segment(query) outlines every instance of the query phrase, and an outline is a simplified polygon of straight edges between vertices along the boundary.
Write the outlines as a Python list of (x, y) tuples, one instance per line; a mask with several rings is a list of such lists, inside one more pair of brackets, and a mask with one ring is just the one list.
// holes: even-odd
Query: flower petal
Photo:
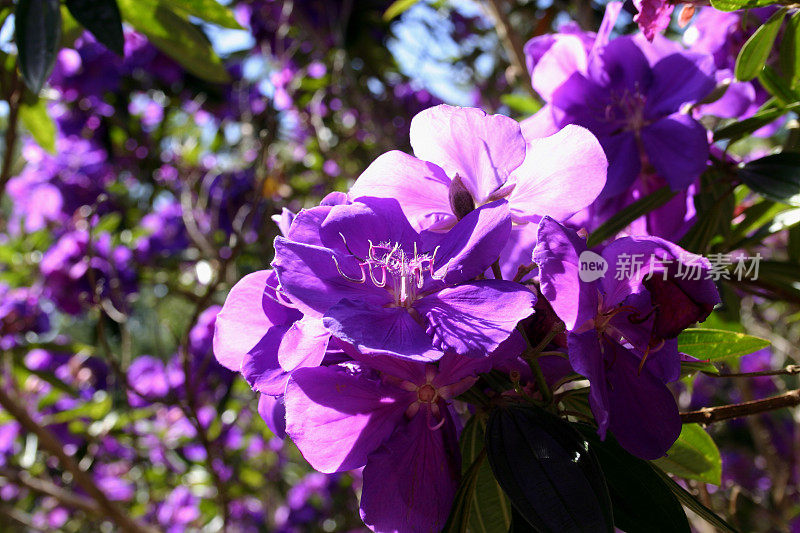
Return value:
[(682, 190), (690, 186), (705, 169), (709, 154), (709, 143), (706, 130), (700, 123), (687, 115), (677, 113), (666, 118), (660, 120), (644, 128), (641, 133), (642, 143), (649, 160), (652, 165), (669, 184), (673, 190)]
[(623, 193), (634, 183), (641, 170), (641, 157), (639, 148), (634, 134), (630, 132), (624, 132), (599, 139), (609, 162), (606, 184), (600, 196), (601, 199), (608, 199)]
[(502, 115), (489, 115), (478, 109), (438, 105), (418, 113), (412, 120), (410, 130), (411, 143), (416, 157), (440, 166), (452, 178), (459, 175), (477, 203), (484, 203), (491, 193), (503, 185), (512, 171), (523, 162), (525, 154), (525, 142), (517, 121)]
[(431, 362), (439, 359), (443, 354), (432, 345), (430, 336), (404, 307), (381, 307), (345, 299), (329, 309), (323, 320), (326, 328), (335, 336), (353, 345), (359, 351), (365, 353), (387, 353), (416, 361)]
[(283, 394), (289, 374), (282, 369), (278, 361), (278, 352), (281, 341), (289, 326), (274, 326), (266, 333), (256, 346), (247, 353), (243, 359), (241, 371), (243, 376), (253, 389), (262, 393), (277, 396)]
[(511, 335), (519, 321), (531, 315), (536, 301), (535, 294), (517, 283), (499, 280), (482, 280), (447, 288), (418, 300), (413, 307), (428, 319), (429, 324), (427, 332), (433, 336), (434, 344), (444, 351), (451, 350), (459, 354), (474, 357), (484, 357), (493, 351)]
[(456, 222), (448, 200), (448, 187), (451, 181), (440, 167), (399, 151), (391, 151), (378, 157), (359, 177), (349, 192), (350, 199), (357, 200), (364, 197), (393, 198), (397, 199), (403, 211), (415, 229), (419, 231)]
[(370, 456), (363, 472), (363, 488), (360, 506), (362, 520), (375, 532), (414, 533), (428, 533), (442, 530), (448, 517), (458, 485), (461, 469), (455, 430), (452, 420), (447, 416), (445, 425), (436, 431), (429, 429), (425, 417), (421, 413), (411, 420), (407, 427), (400, 429), (377, 451)]
[(278, 350), (278, 361), (284, 370), (291, 371), (301, 367), (310, 367), (319, 366), (323, 359), (331, 336), (329, 331), (325, 328), (320, 318), (304, 317), (302, 319), (293, 323), (284, 336)]
[(653, 66), (653, 83), (647, 95), (645, 114), (646, 118), (655, 120), (679, 111), (682, 105), (686, 103), (699, 101), (709, 94), (716, 84), (714, 75), (715, 67), (712, 55), (684, 52), (668, 55)]
[(596, 137), (587, 129), (569, 124), (556, 134), (545, 138), (529, 140), (525, 159), (522, 165), (515, 170), (511, 177), (516, 186), (508, 198), (512, 214), (515, 218), (533, 222), (546, 215), (558, 220), (564, 220), (593, 202), (605, 186), (608, 163), (602, 148)]
[[(567, 35), (557, 34), (548, 50), (539, 57), (536, 63), (535, 68), (531, 69), (531, 80), (534, 90), (546, 101), (550, 101), (553, 93), (559, 87), (575, 72), (585, 73), (587, 66), (587, 51), (582, 39), (575, 35)], [(526, 54), (533, 51), (533, 47), (536, 43), (529, 41), (525, 48)]]
[(305, 458), (316, 470), (327, 473), (349, 470), (363, 466), (367, 461), (367, 456), (384, 442), (402, 420), (406, 409), (413, 399), (408, 392), (386, 386), (361, 374), (354, 374), (341, 367), (298, 368), (289, 381), (284, 399), (286, 407), (286, 431), (298, 447)]
[(285, 406), (282, 398), (280, 398), (265, 394), (259, 395), (258, 412), (268, 427), (276, 437), (283, 439), (286, 435), (285, 430), (286, 425), (285, 418)]

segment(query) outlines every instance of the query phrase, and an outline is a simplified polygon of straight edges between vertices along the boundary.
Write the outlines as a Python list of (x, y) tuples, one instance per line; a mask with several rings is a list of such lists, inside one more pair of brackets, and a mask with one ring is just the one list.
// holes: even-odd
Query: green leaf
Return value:
[(782, 37), (779, 53), (779, 63), (781, 71), (788, 80), (791, 87), (795, 87), (800, 79), (800, 10), (791, 16), (788, 21)]
[(683, 331), (678, 337), (678, 351), (699, 359), (711, 361), (738, 357), (752, 353), (767, 347), (771, 344), (768, 340), (753, 336), (730, 331), (712, 329), (690, 328)]
[(697, 221), (681, 240), (680, 245), (687, 250), (701, 254), (707, 253), (715, 236), (720, 235), (727, 235), (730, 231), (730, 222), (733, 217), (736, 202), (729, 183), (724, 179), (725, 175), (715, 168), (711, 168), (701, 176), (700, 185), (700, 191), (694, 196), (694, 202), (697, 213)]
[(595, 429), (584, 424), (575, 424), (575, 426), (587, 440), (599, 461), (607, 482), (612, 502), (615, 526), (629, 533), (683, 532), (688, 533), (690, 529), (688, 521), (679, 501), (657, 474), (649, 463), (632, 455), (621, 447), (609, 433), (603, 442), (598, 437)]
[(776, 0), (711, 0), (711, 5), (716, 9), (723, 11), (734, 11), (742, 9), (746, 9), (766, 6), (776, 4)]
[(119, 0), (119, 5), (124, 20), (131, 24), (136, 30), (146, 35), (153, 44), (180, 64), (194, 75), (214, 83), (224, 83), (231, 80), (221, 60), (213, 50), (206, 36), (196, 27), (184, 19), (159, 4), (157, 0)]
[(776, 12), (761, 26), (750, 37), (745, 43), (740, 51), (736, 61), (735, 72), (736, 78), (741, 81), (749, 81), (756, 77), (765, 65), (784, 18), (787, 12), (787, 8), (783, 8)]
[(742, 182), (756, 192), (763, 196), (776, 201), (795, 206), (800, 206), (800, 153), (792, 152), (776, 153), (744, 164), (738, 171), (738, 175)]
[(468, 469), (463, 475), (453, 503), (449, 517), (442, 531), (446, 533), (466, 533), (469, 521), (469, 517), (478, 476), (478, 472), (485, 461), (485, 452), (480, 454), (472, 463)]
[[(483, 461), (477, 475), (475, 490), (472, 494), (473, 501), (469, 515), (469, 530), (474, 533), (506, 533), (511, 525), (512, 507), (509, 500), (495, 479), (488, 461)], [(472, 464), (481, 454), (484, 450), (486, 419), (484, 415), (475, 415), (469, 420), (461, 434), (460, 445), (464, 467)]]
[(781, 77), (771, 66), (765, 65), (758, 75), (758, 79), (767, 90), (783, 105), (788, 105), (800, 100), (800, 94), (793, 90), (790, 82)]
[(693, 511), (707, 522), (724, 532), (733, 533), (738, 533), (736, 529), (729, 524), (715, 513), (700, 502), (693, 496), (661, 470), (657, 468), (654, 470), (681, 502), (686, 507)]
[(506, 94), (500, 96), (501, 102), (517, 113), (528, 116), (537, 113), (542, 106), (540, 102), (529, 96), (514, 94)]
[(95, 36), (97, 40), (119, 56), (124, 56), (124, 39), (120, 12), (116, 0), (66, 0), (66, 6), (73, 17)]
[(49, 420), (50, 423), (65, 423), (77, 418), (87, 418), (93, 420), (99, 420), (106, 416), (111, 411), (112, 405), (112, 400), (110, 396), (102, 391), (98, 391), (90, 402), (82, 404), (77, 407), (67, 410), (58, 412), (52, 415)]
[(488, 459), (496, 479), (518, 512), (537, 530), (614, 531), (610, 498), (600, 466), (584, 438), (567, 422), (544, 410), (533, 406), (497, 408), (491, 412), (486, 430), (486, 447)]
[(735, 121), (730, 124), (718, 129), (714, 133), (714, 142), (729, 139), (733, 141), (751, 133), (771, 123), (779, 118), (786, 113), (792, 111), (796, 112), (800, 110), (800, 104), (793, 104), (783, 108), (768, 107), (760, 110), (752, 116), (742, 120)]
[(31, 93), (26, 93), (19, 107), (19, 116), (23, 125), (42, 148), (51, 153), (55, 153), (56, 129), (55, 123), (49, 115), (45, 100), (41, 98), (38, 98)]
[(61, 16), (59, 0), (20, 0), (15, 11), (15, 38), (19, 55), (18, 60), (23, 79), (28, 87), (34, 94), (38, 94), (49, 76), (55, 61), (61, 36)]
[(717, 374), (720, 372), (713, 363), (702, 361), (681, 361), (680, 366), (680, 378), (693, 375), (699, 372), (707, 372)]
[(229, 8), (221, 4), (216, 0), (161, 0), (161, 3), (179, 14), (196, 17), (206, 22), (230, 29), (243, 29), (237, 21)]
[(591, 248), (616, 235), (631, 223), (640, 217), (645, 215), (668, 202), (676, 194), (667, 186), (663, 187), (627, 206), (601, 225), (593, 232), (589, 236), (587, 240), (587, 246)]
[(693, 479), (719, 486), (721, 482), (722, 462), (719, 450), (714, 442), (705, 430), (699, 424), (685, 424), (678, 439), (669, 450), (667, 456), (654, 460), (653, 463), (665, 471), (687, 479)]
[(388, 22), (389, 21), (400, 15), (404, 12), (409, 9), (420, 0), (395, 0), (386, 10), (383, 15), (383, 20)]

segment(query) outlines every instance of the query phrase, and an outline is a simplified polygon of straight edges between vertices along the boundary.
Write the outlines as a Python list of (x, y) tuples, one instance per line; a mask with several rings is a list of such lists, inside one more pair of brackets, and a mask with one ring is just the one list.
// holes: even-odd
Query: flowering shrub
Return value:
[(800, 125), (800, 10), (793, 3), (744, 0), (609, 2), (597, 8), (587, 2), (334, 2), (264, 0), (11, 0), (0, 3), (3, 35), (0, 89), (5, 130), (0, 175), (0, 525), (5, 530), (466, 532), (547, 531), (789, 531), (800, 527), (796, 445), (800, 247)]

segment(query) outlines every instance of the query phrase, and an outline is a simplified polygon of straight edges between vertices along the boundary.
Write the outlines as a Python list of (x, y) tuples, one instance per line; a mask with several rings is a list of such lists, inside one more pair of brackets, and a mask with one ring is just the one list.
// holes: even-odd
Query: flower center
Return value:
[(418, 400), (424, 403), (433, 403), (436, 399), (438, 395), (436, 389), (430, 384), (425, 384), (418, 388), (417, 392)]
[(331, 256), (340, 275), (350, 281), (358, 283), (365, 283), (368, 277), (375, 286), (384, 288), (393, 295), (393, 301), (392, 306), (409, 308), (418, 297), (425, 284), (425, 278), (426, 272), (431, 279), (440, 280), (444, 278), (445, 272), (436, 273), (434, 266), (438, 245), (432, 254), (419, 253), (415, 242), (413, 255), (409, 255), (401, 248), (399, 243), (393, 243), (386, 242), (376, 245), (369, 241), (369, 249), (367, 258), (360, 258), (348, 249), (353, 257), (357, 259), (361, 274), (359, 278), (349, 276), (342, 271), (336, 257)]
[(604, 121), (616, 124), (622, 131), (631, 131), (637, 134), (648, 124), (644, 117), (645, 97), (637, 88), (632, 92), (626, 89), (621, 95), (616, 93), (612, 95), (612, 102), (605, 107)]

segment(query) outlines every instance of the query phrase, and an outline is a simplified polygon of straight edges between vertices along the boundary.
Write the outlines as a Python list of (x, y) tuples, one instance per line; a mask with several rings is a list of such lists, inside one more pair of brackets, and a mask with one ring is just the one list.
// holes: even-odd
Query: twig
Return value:
[(69, 507), (82, 510), (98, 517), (104, 518), (103, 510), (99, 507), (95, 501), (72, 493), (46, 480), (31, 476), (28, 472), (16, 472), (5, 469), (0, 471), (0, 475), (7, 478), (15, 483), (22, 485), (36, 492), (55, 498), (61, 503)]
[(760, 377), (784, 375), (791, 375), (800, 374), (800, 365), (789, 365), (782, 369), (762, 371), (742, 373), (715, 373), (703, 371), (702, 373), (708, 377), (719, 378), (747, 378)]
[(26, 431), (35, 434), (41, 447), (49, 453), (57, 458), (64, 470), (70, 473), (75, 481), (90, 497), (94, 499), (102, 510), (104, 516), (116, 524), (122, 531), (129, 532), (154, 531), (149, 527), (141, 524), (124, 513), (116, 504), (111, 501), (97, 485), (89, 474), (82, 470), (74, 459), (65, 453), (62, 445), (54, 434), (47, 428), (39, 425), (31, 416), (24, 406), (8, 395), (4, 387), (0, 386), (0, 405), (19, 422)]
[(17, 70), (15, 65), (10, 75), (10, 91), (7, 98), (9, 109), (5, 134), (4, 152), (0, 169), (0, 202), (5, 194), (6, 185), (12, 176), (11, 175), (15, 147), (17, 140), (17, 134), (19, 115), (19, 107), (22, 96), (22, 88), (19, 82)]
[(513, 68), (515, 78), (521, 81), (521, 84), (534, 99), (540, 99), (526, 78), (527, 70), (523, 44), (519, 39), (518, 33), (514, 29), (509, 20), (505, 8), (505, 0), (486, 0), (487, 9), (494, 20), (497, 33), (499, 38), (505, 49)]
[(681, 413), (681, 419), (684, 424), (693, 423), (709, 424), (714, 422), (756, 414), (800, 405), (800, 388), (765, 399), (749, 401), (741, 403), (709, 408), (705, 408), (695, 411)]

